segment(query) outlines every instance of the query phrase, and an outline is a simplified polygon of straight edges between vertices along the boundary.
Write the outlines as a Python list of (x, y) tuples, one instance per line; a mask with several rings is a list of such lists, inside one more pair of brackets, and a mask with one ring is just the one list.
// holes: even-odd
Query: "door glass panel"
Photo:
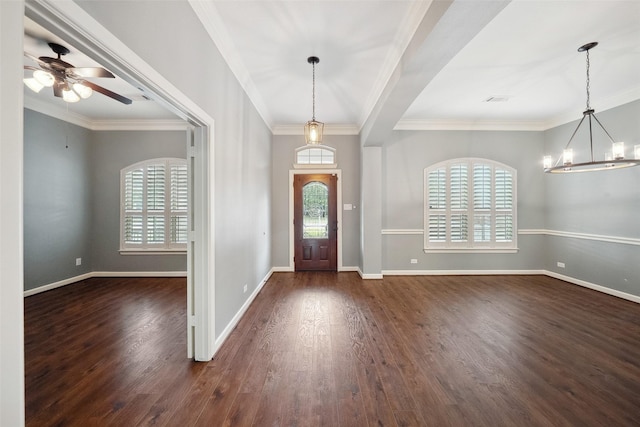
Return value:
[(303, 238), (307, 239), (310, 238), (328, 238), (328, 186), (319, 182), (311, 182), (303, 186), (302, 190), (303, 208)]

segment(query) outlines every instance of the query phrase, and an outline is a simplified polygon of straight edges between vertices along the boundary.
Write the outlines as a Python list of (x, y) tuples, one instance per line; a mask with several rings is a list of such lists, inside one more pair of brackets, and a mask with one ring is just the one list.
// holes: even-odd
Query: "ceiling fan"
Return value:
[(101, 67), (75, 67), (60, 58), (69, 53), (69, 49), (59, 44), (50, 42), (49, 47), (57, 54), (57, 58), (44, 56), (38, 57), (25, 52), (25, 56), (36, 62), (40, 67), (24, 65), (24, 69), (33, 70), (33, 78), (25, 78), (24, 83), (33, 91), (38, 92), (44, 87), (53, 87), (54, 96), (63, 98), (67, 102), (75, 102), (89, 97), (95, 91), (107, 96), (124, 104), (131, 104), (132, 100), (87, 80), (84, 78), (116, 78), (111, 72)]

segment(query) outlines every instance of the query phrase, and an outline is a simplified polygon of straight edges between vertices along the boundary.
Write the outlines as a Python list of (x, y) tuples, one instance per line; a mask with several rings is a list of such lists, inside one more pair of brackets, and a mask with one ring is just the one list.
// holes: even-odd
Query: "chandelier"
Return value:
[(306, 143), (310, 145), (317, 145), (322, 143), (322, 140), (324, 123), (315, 120), (315, 64), (319, 63), (319, 58), (315, 56), (312, 56), (307, 59), (308, 63), (312, 64), (313, 70), (312, 79), (313, 77), (312, 94), (312, 119), (306, 123), (304, 127), (305, 137)]
[[(554, 164), (552, 156), (545, 156), (543, 161), (545, 173), (566, 173), (595, 171), (623, 168), (640, 165), (640, 145), (634, 146), (634, 159), (625, 159), (625, 152), (624, 143), (615, 141), (597, 118), (594, 111), (590, 105), (590, 71), (589, 50), (598, 45), (598, 42), (590, 42), (578, 48), (578, 52), (586, 52), (586, 108), (581, 119), (559, 158), (558, 158)], [(575, 163), (573, 156), (573, 150), (570, 145), (583, 122), (588, 118), (589, 130), (589, 137), (590, 161), (579, 162)], [(611, 142), (612, 146), (611, 151), (604, 153), (604, 160), (598, 160), (594, 157), (593, 138), (593, 133), (592, 128), (593, 122), (600, 126)]]

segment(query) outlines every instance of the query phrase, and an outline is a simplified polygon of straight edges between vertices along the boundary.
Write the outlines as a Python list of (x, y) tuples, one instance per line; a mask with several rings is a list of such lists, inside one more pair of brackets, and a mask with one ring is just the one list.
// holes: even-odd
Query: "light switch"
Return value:
[(354, 209), (352, 204), (345, 204), (344, 203), (343, 208), (345, 211)]

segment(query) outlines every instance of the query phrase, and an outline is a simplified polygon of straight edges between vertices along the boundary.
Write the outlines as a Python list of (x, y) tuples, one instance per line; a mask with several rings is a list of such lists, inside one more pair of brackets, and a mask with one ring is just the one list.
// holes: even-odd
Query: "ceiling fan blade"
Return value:
[(79, 82), (86, 86), (91, 88), (95, 91), (112, 98), (124, 104), (128, 105), (132, 103), (132, 100), (116, 93), (109, 90), (101, 86), (95, 84), (86, 80), (82, 80)]
[(24, 56), (39, 64), (43, 62), (39, 59), (39, 58), (34, 55), (31, 54), (27, 52), (24, 52)]
[(99, 78), (115, 78), (115, 76), (109, 71), (101, 67), (72, 67), (74, 68), (69, 68), (65, 71), (73, 76), (88, 78), (94, 77)]

